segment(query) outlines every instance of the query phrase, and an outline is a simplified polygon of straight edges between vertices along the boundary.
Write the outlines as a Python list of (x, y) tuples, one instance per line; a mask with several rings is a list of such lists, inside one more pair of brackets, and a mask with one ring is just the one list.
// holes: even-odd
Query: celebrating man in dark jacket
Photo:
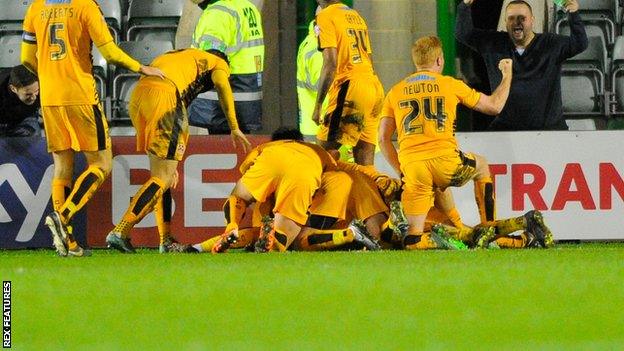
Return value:
[(482, 55), (486, 64), (490, 86), (495, 87), (499, 85), (502, 78), (498, 65), (501, 59), (509, 58), (513, 60), (513, 78), (510, 94), (505, 107), (489, 126), (490, 130), (568, 130), (562, 114), (561, 79), (561, 65), (567, 59), (584, 51), (588, 45), (587, 36), (579, 14), (577, 0), (567, 0), (563, 8), (568, 12), (571, 35), (567, 36), (549, 33), (537, 34), (533, 32), (534, 19), (531, 7), (525, 0), (512, 0), (505, 9), (507, 33), (477, 29), (473, 27), (470, 5), (476, 0), (463, 0), (458, 6), (458, 11), (455, 35), (457, 39)]

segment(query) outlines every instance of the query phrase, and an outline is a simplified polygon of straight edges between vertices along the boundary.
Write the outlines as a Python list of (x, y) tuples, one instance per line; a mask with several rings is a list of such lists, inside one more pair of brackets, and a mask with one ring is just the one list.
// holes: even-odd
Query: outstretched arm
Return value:
[(479, 42), (488, 31), (474, 28), (470, 5), (471, 6), (474, 0), (463, 0), (457, 7), (457, 13), (455, 29), (455, 36), (457, 40), (473, 49), (473, 50), (478, 51)]
[(320, 77), (318, 83), (318, 92), (314, 110), (312, 117), (313, 121), (318, 125), (320, 122), (320, 114), (322, 110), (323, 103), (330, 87), (333, 81), (337, 65), (337, 49), (333, 47), (328, 47), (323, 50), (323, 64)]
[(233, 95), (226, 71), (216, 69), (212, 71), (211, 77), (218, 95), (221, 107), (227, 119), (231, 131), (231, 135), (235, 148), (240, 144), (240, 145), (245, 153), (251, 148), (251, 144), (246, 137), (240, 130), (236, 117)]
[(479, 100), (474, 109), (479, 112), (490, 115), (498, 115), (504, 107), (508, 99), (512, 77), (512, 59), (504, 59), (499, 62), (499, 68), (501, 71), (503, 77), (499, 85), (491, 95), (481, 94)]
[(563, 8), (568, 12), (568, 21), (570, 28), (570, 36), (565, 38), (563, 42), (561, 53), (559, 60), (561, 62), (582, 52), (588, 47), (588, 40), (585, 28), (581, 18), (578, 12), (579, 6), (577, 0), (567, 0)]

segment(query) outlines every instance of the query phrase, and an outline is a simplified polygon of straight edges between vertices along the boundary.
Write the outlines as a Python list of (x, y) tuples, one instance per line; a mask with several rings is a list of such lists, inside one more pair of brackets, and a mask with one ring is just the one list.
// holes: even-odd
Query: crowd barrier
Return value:
[[(557, 240), (624, 240), (624, 159), (621, 149), (624, 131), (601, 131), (594, 132), (457, 133), (461, 150), (478, 153), (488, 158), (495, 183), (498, 217), (502, 218), (520, 215), (533, 208), (543, 211), (547, 222), (551, 227)], [(51, 247), (51, 239), (43, 221), (50, 208), (50, 183), (52, 176), (52, 159), (46, 151), (45, 140), (38, 138), (7, 138), (0, 141), (0, 248), (24, 248)], [(224, 223), (221, 209), (223, 202), (239, 176), (237, 168), (245, 155), (234, 149), (229, 136), (192, 136), (184, 158), (179, 166), (180, 178), (178, 187), (172, 191), (174, 201), (173, 232), (183, 242), (199, 242), (222, 231)], [(93, 247), (104, 247), (104, 238), (115, 222), (120, 219), (137, 189), (149, 176), (147, 156), (135, 151), (134, 137), (113, 137), (113, 170), (111, 175), (91, 202), (73, 221), (74, 231), (80, 240)], [(456, 202), (465, 223), (474, 224), (479, 221), (471, 185), (453, 190)], [(158, 238), (153, 215), (149, 215), (135, 227), (132, 237), (136, 246), (157, 247)], [(383, 172), (393, 174), (381, 154), (377, 154), (376, 165)], [(251, 141), (255, 145), (267, 140), (266, 136), (252, 136)], [(75, 167), (80, 170), (85, 166), (81, 159)]]

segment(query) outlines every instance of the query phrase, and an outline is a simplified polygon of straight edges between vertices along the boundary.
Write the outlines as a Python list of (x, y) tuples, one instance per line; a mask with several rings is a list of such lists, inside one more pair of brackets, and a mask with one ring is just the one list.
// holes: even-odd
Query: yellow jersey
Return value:
[(398, 136), (399, 151), (398, 152), (401, 163), (412, 160), (424, 160), (453, 153), (457, 148), (457, 142), (455, 138), (456, 106), (460, 103), (470, 108), (474, 107), (479, 101), (480, 93), (455, 78), (427, 71), (420, 71), (411, 75), (393, 87), (386, 96), (382, 110), (381, 118), (390, 118), (394, 119)]
[(319, 43), (319, 49), (323, 49), (332, 47), (337, 49), (337, 64), (334, 81), (334, 84), (340, 84), (358, 74), (374, 74), (372, 61), (370, 56), (372, 53), (367, 24), (358, 12), (343, 4), (333, 4), (321, 10), (316, 17), (316, 21), (319, 33), (318, 39)]
[(92, 43), (99, 47), (113, 40), (100, 8), (94, 0), (35, 0), (28, 9), (24, 19), (23, 28), (23, 42), (37, 45), (37, 72), (40, 84), (40, 99), (43, 106), (93, 105), (99, 102), (95, 81), (92, 74), (92, 59), (91, 55)]
[[(150, 65), (159, 69), (165, 74), (172, 88), (174, 87), (178, 91), (183, 102), (187, 106), (201, 93), (212, 89), (214, 86), (211, 75), (212, 71), (217, 70), (223, 70), (229, 78), (230, 73), (230, 69), (226, 61), (217, 56), (202, 50), (193, 48), (170, 51), (154, 59)], [(155, 83), (162, 82), (162, 78), (143, 76), (142, 81)]]

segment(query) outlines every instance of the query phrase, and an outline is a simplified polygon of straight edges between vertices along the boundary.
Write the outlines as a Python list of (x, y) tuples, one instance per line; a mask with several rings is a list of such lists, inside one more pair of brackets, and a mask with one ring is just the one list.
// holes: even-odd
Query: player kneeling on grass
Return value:
[[(168, 52), (158, 57), (152, 62), (153, 66), (161, 69), (169, 79), (164, 80), (147, 77), (141, 77), (132, 94), (129, 105), (130, 116), (137, 133), (137, 150), (146, 152), (149, 156), (151, 177), (135, 194), (128, 209), (121, 220), (107, 236), (106, 241), (109, 247), (128, 253), (135, 252), (130, 240), (130, 231), (143, 217), (153, 210), (156, 204), (175, 182), (177, 165), (182, 158), (186, 149), (188, 138), (188, 118), (186, 107), (202, 92), (215, 88), (231, 129), (231, 135), (235, 146), (240, 144), (246, 152), (250, 144), (238, 127), (231, 88), (228, 80), (229, 70), (226, 55), (216, 50), (203, 51), (193, 48)], [(163, 214), (156, 215), (158, 221), (163, 221)]]
[[(350, 168), (369, 168), (339, 162), (340, 171), (327, 171), (322, 174), (320, 188), (315, 192), (310, 210), (311, 214), (294, 243), (292, 249), (299, 250), (315, 250), (338, 247), (345, 244), (356, 242), (372, 250), (378, 249), (379, 245), (365, 234), (365, 230), (349, 225), (350, 221), (345, 221), (346, 208), (353, 208), (357, 211), (366, 208), (372, 209), (366, 214), (358, 217), (366, 219), (365, 223), (372, 222), (378, 222), (378, 218), (387, 208), (383, 202), (373, 180), (364, 185), (375, 189), (370, 195), (363, 190), (359, 192), (362, 196), (356, 199), (348, 196), (353, 193), (351, 184), (361, 187), (365, 176), (363, 172), (355, 182), (348, 173), (361, 173)], [(210, 239), (195, 245), (183, 245), (175, 244), (171, 245), (172, 251), (193, 252), (203, 252), (210, 251), (214, 253), (223, 252), (229, 248), (236, 248), (247, 247), (257, 251), (267, 251), (267, 242), (275, 233), (274, 222), (272, 218), (276, 202), (275, 193), (262, 202), (255, 202), (252, 214), (252, 227), (248, 228), (240, 227), (234, 237), (229, 229), (221, 236)], [(283, 127), (275, 131), (272, 136), (272, 141), (284, 140), (295, 141), (303, 141), (303, 136), (299, 130)], [(386, 191), (393, 194), (394, 190), (388, 190), (393, 184), (395, 188), (400, 188), (400, 182), (382, 182)], [(241, 171), (245, 175), (246, 162), (242, 162)], [(380, 199), (373, 199), (372, 204), (367, 205), (371, 197), (376, 196)], [(229, 212), (230, 201), (225, 204)], [(379, 179), (382, 175), (375, 174)], [(370, 231), (375, 232), (373, 226)], [(338, 221), (341, 225), (335, 226)], [(326, 230), (331, 227), (335, 229)], [(310, 237), (310, 241), (305, 240)]]
[(232, 242), (238, 240), (239, 225), (248, 207), (253, 203), (265, 203), (272, 195), (275, 201), (272, 211), (275, 215), (275, 221), (273, 229), (262, 242), (264, 251), (285, 251), (294, 240), (307, 220), (307, 212), (314, 194), (321, 184), (322, 173), (336, 170), (336, 161), (323, 149), (317, 145), (304, 142), (297, 140), (289, 139), (268, 142), (260, 145), (250, 152), (239, 168), (243, 176), (236, 184), (224, 206), (224, 211), (226, 222), (226, 230), (222, 237), (224, 241)]
[[(499, 65), (502, 75), (502, 80), (491, 96), (480, 93), (458, 80), (441, 74), (444, 64), (442, 48), (439, 38), (431, 36), (418, 39), (412, 47), (412, 54), (417, 71), (393, 87), (386, 97), (382, 111), (380, 126), (380, 147), (386, 159), (396, 172), (403, 175), (404, 185), (402, 201), (410, 226), (408, 235), (404, 238), (404, 246), (409, 249), (427, 249), (439, 247), (441, 243), (432, 244), (433, 237), (428, 233), (424, 233), (424, 225), (428, 209), (433, 205), (435, 189), (445, 189), (450, 186), (461, 186), (471, 179), (475, 181), (475, 191), (482, 223), (494, 220), (494, 196), (492, 182), (486, 160), (481, 156), (460, 152), (454, 135), (457, 104), (461, 103), (468, 107), (490, 115), (496, 115), (502, 110), (509, 94), (512, 71), (512, 62), (509, 58), (501, 60)], [(398, 154), (392, 143), (392, 136), (396, 129), (398, 133)]]

